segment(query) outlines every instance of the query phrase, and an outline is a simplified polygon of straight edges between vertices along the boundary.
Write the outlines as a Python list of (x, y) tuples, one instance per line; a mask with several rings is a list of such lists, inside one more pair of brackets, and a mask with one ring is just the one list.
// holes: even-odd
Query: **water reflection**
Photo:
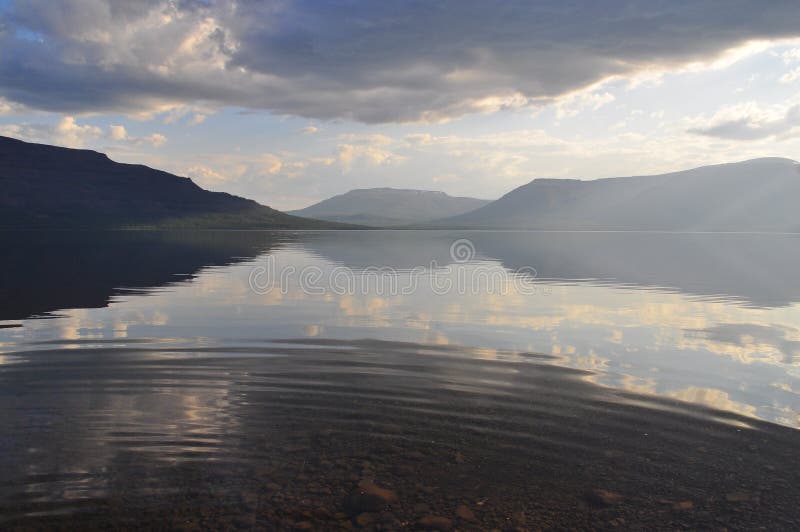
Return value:
[[(399, 494), (389, 516), (369, 511), (389, 528), (421, 518), (420, 513), (445, 513), (466, 529), (470, 523), (452, 515), (465, 503), (482, 525), (602, 527), (621, 517), (628, 526), (680, 525), (682, 515), (672, 507), (691, 501), (694, 521), (720, 527), (716, 517), (744, 504), (752, 526), (797, 517), (791, 489), (800, 479), (795, 453), (800, 425), (800, 291), (792, 264), (800, 250), (795, 236), (456, 232), (207, 233), (189, 234), (41, 235), (4, 241), (12, 259), (4, 268), (2, 317), (13, 327), (0, 328), (0, 465), (0, 519), (29, 525), (33, 515), (70, 514), (81, 528), (87, 512), (99, 521), (144, 518), (175, 525), (290, 527), (310, 520), (323, 528), (357, 522), (357, 515), (338, 515), (355, 482), (374, 481)], [(538, 289), (528, 293), (511, 281), (500, 290), (435, 291), (428, 282), (434, 273), (455, 282), (478, 271), (513, 273), (526, 265), (538, 274), (521, 274)], [(322, 273), (322, 291), (310, 291), (297, 279), (268, 291), (253, 291), (250, 274), (268, 260), (275, 272), (312, 265)], [(362, 283), (344, 292), (325, 285), (326, 274), (344, 266)], [(449, 254), (453, 240), (469, 238), (478, 255), (461, 263)], [(585, 494), (599, 487), (622, 495), (625, 505), (607, 504)], [(387, 288), (408, 282), (424, 266), (416, 291), (401, 293)], [(372, 275), (375, 265), (395, 268), (393, 275)], [(533, 499), (542, 503), (535, 511), (525, 507)]]
[(292, 238), (289, 234), (203, 231), (189, 232), (101, 232), (91, 233), (69, 232), (0, 232), (0, 247), (3, 251), (0, 281), (0, 320), (18, 320), (33, 316), (41, 316), (61, 309), (105, 307), (115, 296), (146, 291), (182, 280), (190, 280), (202, 268), (228, 265), (268, 251), (278, 242)]
[[(795, 235), (691, 235), (619, 233), (407, 232), (250, 233), (246, 232), (62, 234), (20, 238), (5, 237), (5, 247), (12, 251), (2, 286), (5, 317), (22, 317), (61, 309), (61, 318), (51, 321), (27, 320), (24, 327), (0, 329), (6, 364), (15, 350), (40, 340), (170, 338), (239, 340), (284, 337), (375, 338), (435, 345), (454, 345), (537, 352), (558, 356), (560, 364), (593, 371), (592, 381), (614, 387), (681, 398), (798, 427), (798, 351), (800, 312), (792, 291), (800, 286), (797, 270), (790, 267), (800, 247)], [(253, 290), (247, 276), (268, 257), (275, 272), (312, 266), (322, 272), (313, 291), (296, 278), (263, 294)], [(516, 271), (523, 267), (535, 269), (534, 291), (523, 291), (513, 282), (489, 290), (494, 273)], [(469, 263), (455, 263), (449, 246), (463, 237), (473, 243), (477, 254)], [(355, 282), (344, 292), (324, 283), (332, 278), (324, 275), (345, 266)], [(438, 290), (428, 281), (433, 274), (452, 282), (448, 291)], [(394, 275), (376, 275), (373, 267), (392, 267)], [(456, 289), (464, 279), (482, 279), (465, 290)]]
[[(746, 323), (727, 323), (697, 331), (687, 331), (697, 333), (697, 338), (706, 339), (709, 343), (713, 343), (731, 346), (729, 352), (738, 353), (759, 353), (765, 360), (776, 359), (781, 363), (788, 365), (797, 365), (800, 348), (800, 329), (781, 325), (772, 326)], [(743, 362), (748, 362), (748, 357), (739, 359)]]
[(570, 283), (585, 282), (615, 286), (674, 291), (693, 296), (736, 302), (749, 306), (769, 308), (787, 306), (800, 301), (800, 271), (794, 266), (800, 262), (800, 235), (735, 234), (627, 233), (497, 231), (442, 231), (422, 233), (414, 231), (388, 233), (378, 231), (361, 233), (356, 239), (346, 233), (309, 235), (301, 240), (304, 248), (329, 260), (357, 270), (369, 266), (391, 266), (401, 270), (436, 263), (443, 266), (450, 264), (449, 246), (456, 239), (467, 238), (474, 243), (479, 258), (497, 261), (510, 271), (533, 266), (541, 280)]

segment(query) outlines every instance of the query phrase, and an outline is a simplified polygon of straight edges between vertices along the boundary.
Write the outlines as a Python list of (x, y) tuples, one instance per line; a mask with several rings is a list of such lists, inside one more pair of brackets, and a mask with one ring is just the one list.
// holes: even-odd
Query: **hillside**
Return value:
[(419, 190), (384, 188), (350, 190), (346, 193), (325, 200), (306, 208), (290, 212), (290, 214), (329, 221), (385, 227), (398, 226), (427, 222), (435, 219), (463, 214), (488, 204), (488, 200), (463, 197), (452, 197), (443, 192)]
[(676, 231), (746, 231), (791, 232), (800, 231), (800, 165), (791, 159), (763, 158), (743, 162), (709, 166), (667, 174), (582, 181), (569, 179), (537, 179), (508, 193), (498, 200), (469, 213), (435, 221), (429, 226), (454, 228), (505, 228), (571, 230), (653, 230)]
[(189, 179), (140, 165), (116, 163), (101, 153), (25, 142), (6, 137), (0, 138), (0, 228), (28, 229), (51, 228), (174, 228), (318, 229), (342, 226), (292, 216), (259, 204), (254, 201), (224, 193), (204, 190)]

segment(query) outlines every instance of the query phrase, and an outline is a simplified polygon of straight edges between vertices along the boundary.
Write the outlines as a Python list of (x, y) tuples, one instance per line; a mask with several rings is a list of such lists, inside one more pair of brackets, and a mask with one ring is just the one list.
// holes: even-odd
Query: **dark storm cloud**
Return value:
[(346, 118), (367, 122), (432, 120), (548, 100), (614, 75), (631, 75), (648, 68), (668, 68), (709, 58), (749, 40), (800, 36), (800, 10), (795, 2), (705, 1), (555, 1), (551, 2), (467, 0), (383, 2), (368, 1), (180, 2), (132, 2), (104, 0), (37, 1), (19, 2), (0, 18), (0, 95), (33, 108), (64, 112), (97, 111), (149, 111), (163, 106), (198, 103), (239, 106), (322, 119)]

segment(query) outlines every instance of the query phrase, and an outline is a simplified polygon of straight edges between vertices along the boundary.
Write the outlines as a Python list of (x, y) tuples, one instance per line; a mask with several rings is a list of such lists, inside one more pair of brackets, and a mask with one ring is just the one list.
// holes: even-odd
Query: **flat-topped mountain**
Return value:
[(355, 189), (335, 196), (303, 209), (289, 212), (290, 214), (330, 221), (383, 227), (398, 226), (422, 223), (437, 219), (463, 214), (488, 204), (489, 200), (464, 197), (454, 197), (439, 191), (385, 188)]
[(796, 161), (782, 158), (762, 158), (736, 163), (715, 165), (660, 175), (613, 178), (585, 181), (569, 179), (537, 179), (508, 193), (498, 200), (471, 212), (432, 222), (430, 226), (467, 228), (569, 230), (624, 230), (800, 232), (800, 166)]
[(204, 190), (189, 179), (140, 165), (116, 163), (101, 153), (25, 142), (7, 137), (0, 138), (0, 228), (120, 228), (137, 227), (160, 228), (237, 228), (260, 229), (341, 227), (334, 224), (295, 217), (262, 205), (254, 201), (224, 193)]

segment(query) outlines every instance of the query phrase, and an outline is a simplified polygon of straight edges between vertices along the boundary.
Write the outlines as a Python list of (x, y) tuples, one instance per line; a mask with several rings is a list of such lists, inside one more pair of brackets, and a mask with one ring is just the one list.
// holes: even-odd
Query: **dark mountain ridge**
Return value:
[(26, 142), (6, 137), (0, 137), (0, 228), (189, 228), (306, 229), (345, 228), (340, 225), (292, 216), (262, 205), (254, 201), (225, 193), (204, 190), (189, 179), (141, 165), (117, 163), (101, 153)]

